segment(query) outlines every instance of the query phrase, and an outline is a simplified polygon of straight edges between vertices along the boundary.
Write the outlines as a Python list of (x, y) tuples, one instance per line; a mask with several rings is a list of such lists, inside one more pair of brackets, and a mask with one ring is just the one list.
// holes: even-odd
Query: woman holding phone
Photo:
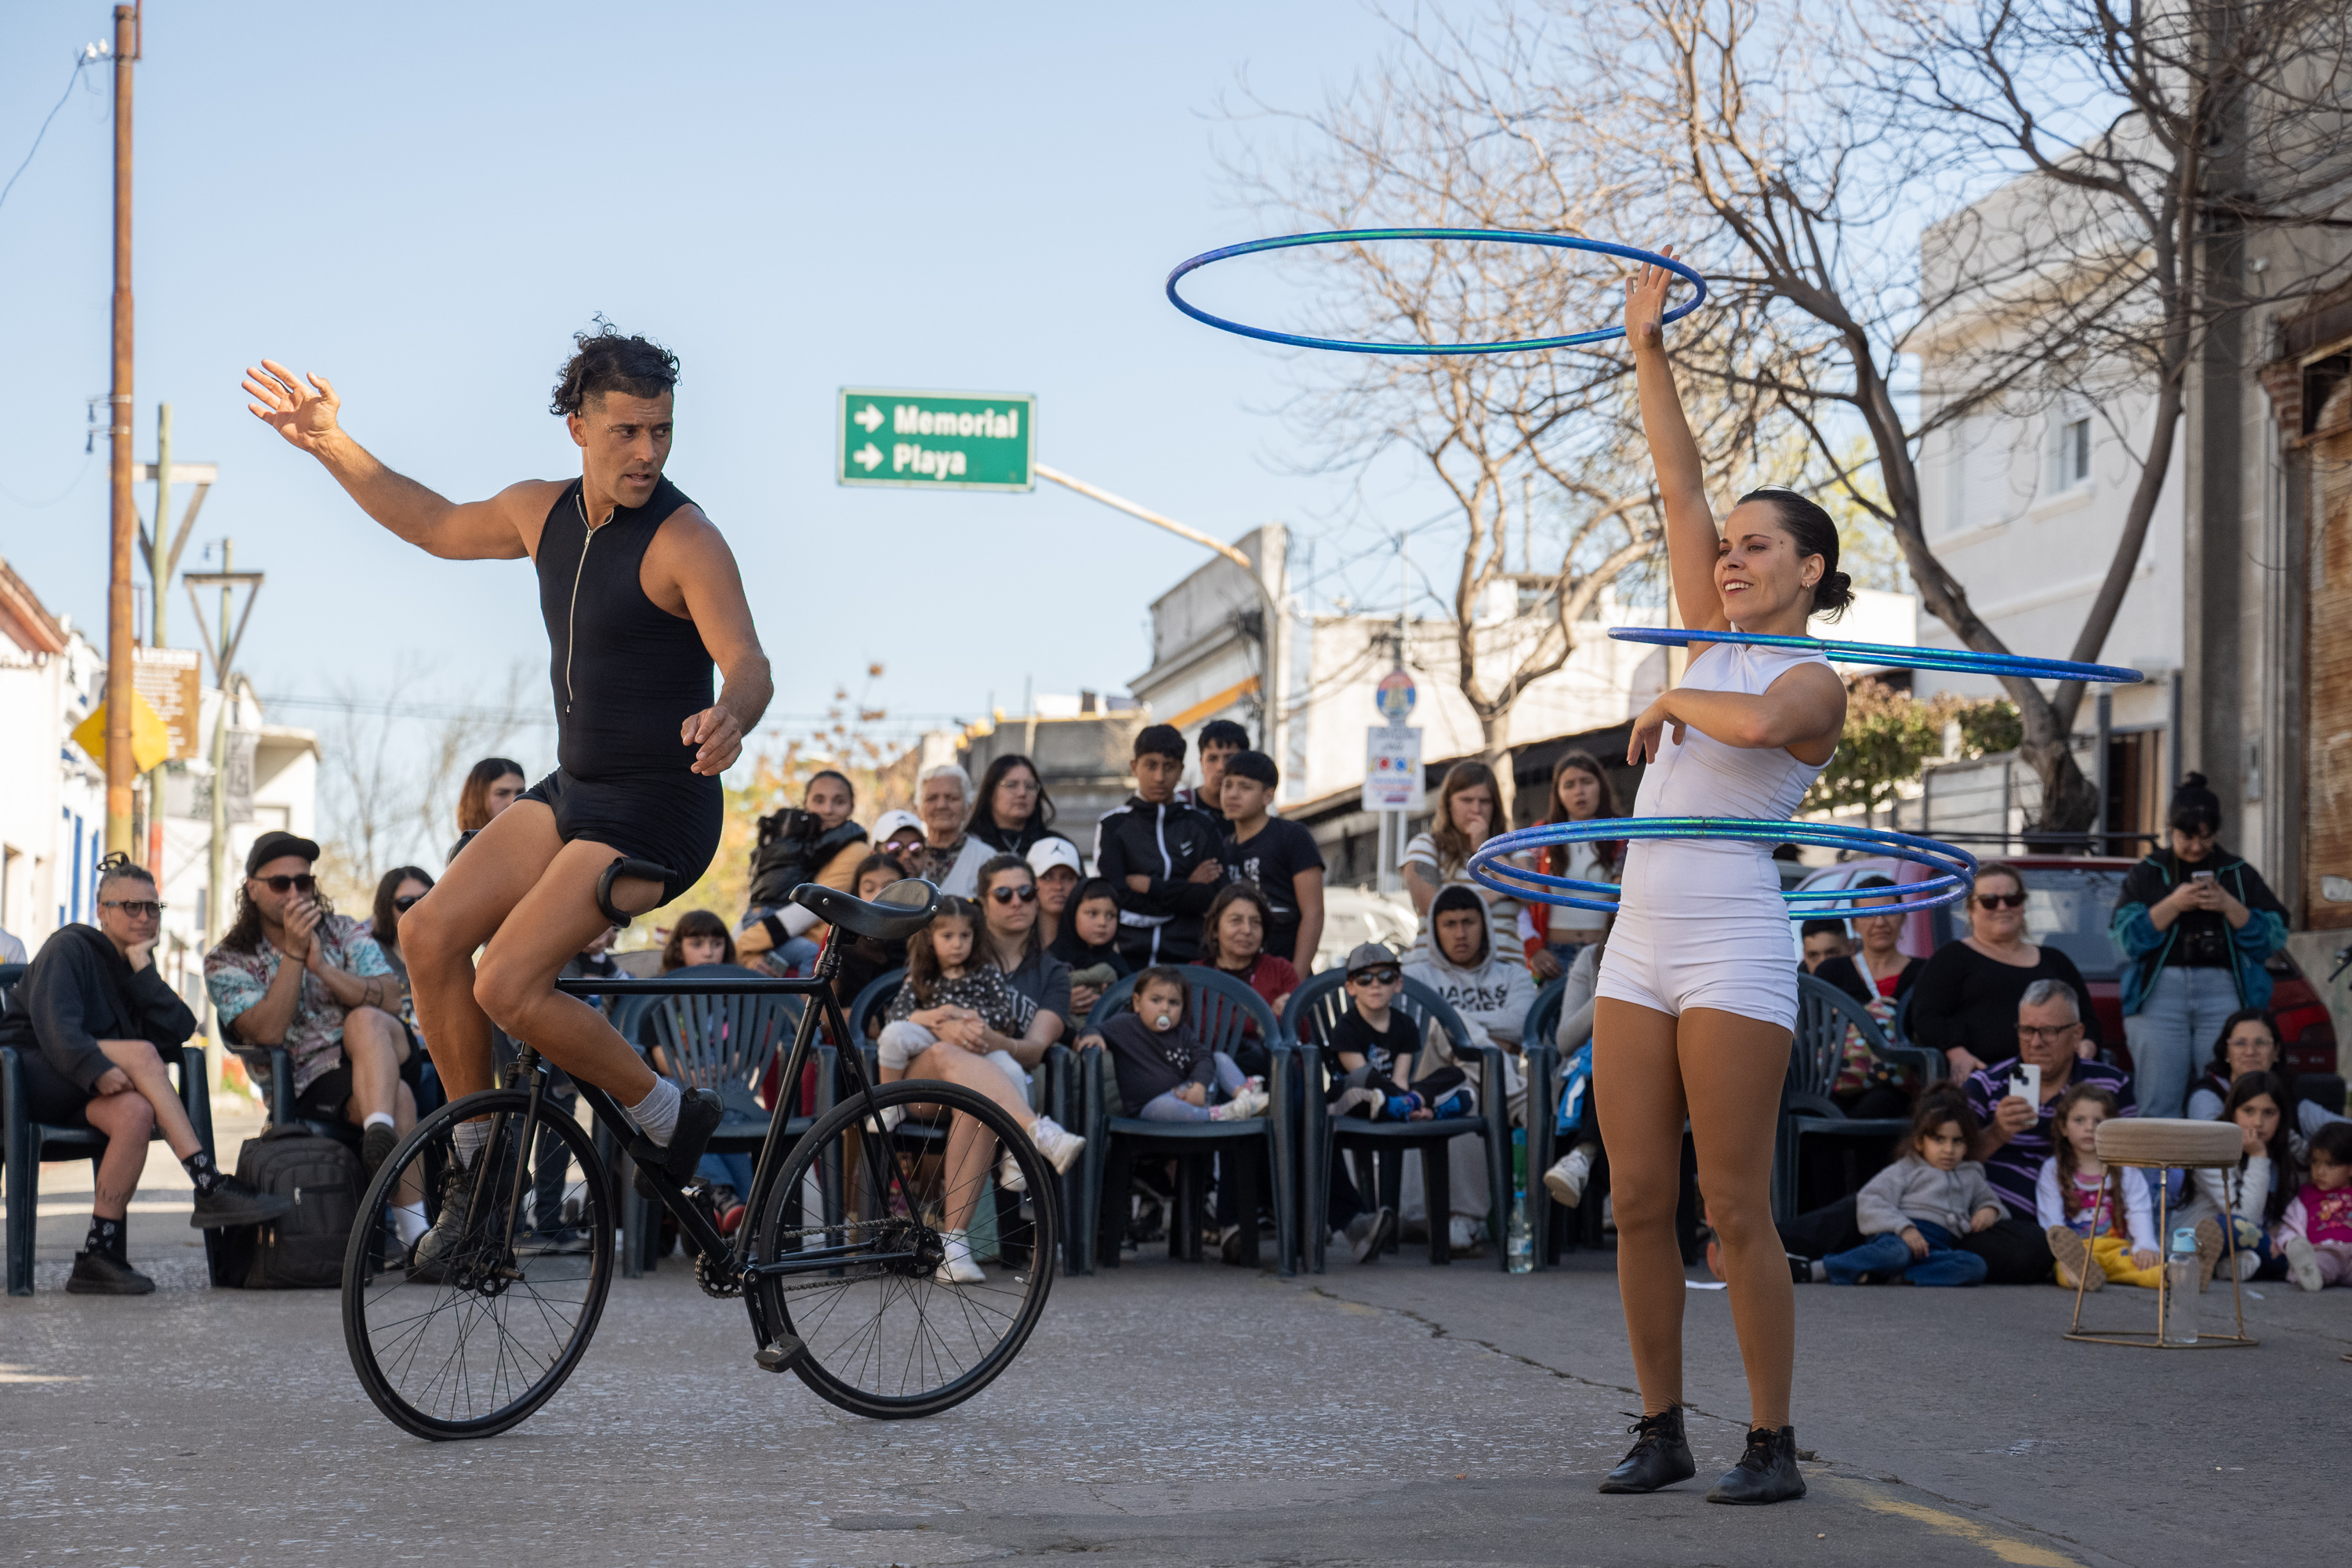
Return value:
[(2180, 1117), (2199, 1052), (2221, 1033), (2229, 1016), (2242, 1008), (2264, 1008), (2273, 987), (2264, 962), (2286, 943), (2284, 909), (2253, 868), (2219, 844), (2220, 803), (2201, 773), (2189, 773), (2175, 794), (2168, 816), (2168, 845), (2151, 853), (2127, 874), (2112, 920), (2111, 935), (2131, 962), (2123, 977), (2122, 1004), (2133, 1061), (2135, 1095), (2142, 1116)]

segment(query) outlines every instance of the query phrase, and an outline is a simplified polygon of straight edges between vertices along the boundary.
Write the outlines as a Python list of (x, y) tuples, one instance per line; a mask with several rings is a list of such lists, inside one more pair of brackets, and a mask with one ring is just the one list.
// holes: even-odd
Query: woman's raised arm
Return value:
[(1720, 542), (1705, 492), (1702, 460), (1684, 412), (1664, 342), (1661, 322), (1672, 272), (1643, 263), (1627, 286), (1625, 335), (1634, 359), (1642, 424), (1650, 446), (1664, 517), (1672, 584), (1684, 626), (1696, 629), (1725, 629), (1728, 626), (1713, 577)]

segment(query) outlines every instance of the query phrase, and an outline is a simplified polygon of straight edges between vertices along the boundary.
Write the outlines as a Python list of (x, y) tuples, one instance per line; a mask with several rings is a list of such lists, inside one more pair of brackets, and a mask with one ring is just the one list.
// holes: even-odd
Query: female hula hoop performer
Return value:
[[(1687, 1116), (1710, 1222), (1724, 1248), (1732, 1311), (1751, 1395), (1750, 1428), (1742, 1458), (1707, 1493), (1708, 1501), (1760, 1504), (1804, 1495), (1789, 1414), (1794, 1334), (1792, 1285), (1768, 1204), (1775, 1122), (1798, 1008), (1788, 911), (1767, 847), (1759, 842), (1658, 840), (1629, 846), (1616, 922), (1600, 970), (1594, 1037), (1596, 1105), (1612, 1168), (1622, 1298), (1644, 1408), (1633, 1448), (1599, 1487), (1603, 1493), (1646, 1492), (1693, 1477), (1696, 1468), (1684, 1431), (1681, 1331), (1685, 1286), (1675, 1230), (1683, 1127)], [(1833, 525), (1820, 507), (1789, 491), (1764, 489), (1740, 499), (1718, 536), (1658, 324), (1671, 273), (1645, 264), (1629, 285), (1624, 321), (1665, 518), (1672, 589), (1686, 626), (1801, 635), (1814, 612), (1842, 608), (1851, 597)], [(1846, 691), (1827, 660), (1815, 654), (1720, 643), (1692, 656), (1684, 679), (1635, 721), (1627, 760), (1648, 760), (1633, 816), (1788, 819), (1839, 742)]]

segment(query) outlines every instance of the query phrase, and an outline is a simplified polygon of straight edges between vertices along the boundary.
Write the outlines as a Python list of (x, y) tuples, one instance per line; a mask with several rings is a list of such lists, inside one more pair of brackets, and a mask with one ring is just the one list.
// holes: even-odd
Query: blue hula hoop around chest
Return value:
[(2022, 676), (2030, 679), (2126, 684), (2145, 681), (2144, 673), (2130, 668), (1958, 649), (1916, 647), (1768, 634), (1664, 627), (1620, 626), (1609, 629), (1608, 636), (1616, 640), (1668, 646), (1726, 643), (1774, 647), (1819, 655), (1833, 662), (1968, 673)]

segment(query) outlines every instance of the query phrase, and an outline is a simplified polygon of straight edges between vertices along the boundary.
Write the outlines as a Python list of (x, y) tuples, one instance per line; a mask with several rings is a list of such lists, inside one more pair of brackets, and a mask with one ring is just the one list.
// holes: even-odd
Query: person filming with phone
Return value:
[(2284, 909), (2252, 866), (2220, 845), (2221, 805), (2201, 774), (2191, 772), (2175, 793), (2168, 816), (2169, 845), (2148, 855), (2126, 875), (2113, 918), (2110, 933), (2130, 961), (2122, 979), (2122, 1005), (2138, 1102), (2148, 1116), (2180, 1117), (2200, 1053), (2226, 1028), (2228, 1016), (2241, 1009), (2266, 1007), (2273, 984), (2265, 962), (2286, 943)]

